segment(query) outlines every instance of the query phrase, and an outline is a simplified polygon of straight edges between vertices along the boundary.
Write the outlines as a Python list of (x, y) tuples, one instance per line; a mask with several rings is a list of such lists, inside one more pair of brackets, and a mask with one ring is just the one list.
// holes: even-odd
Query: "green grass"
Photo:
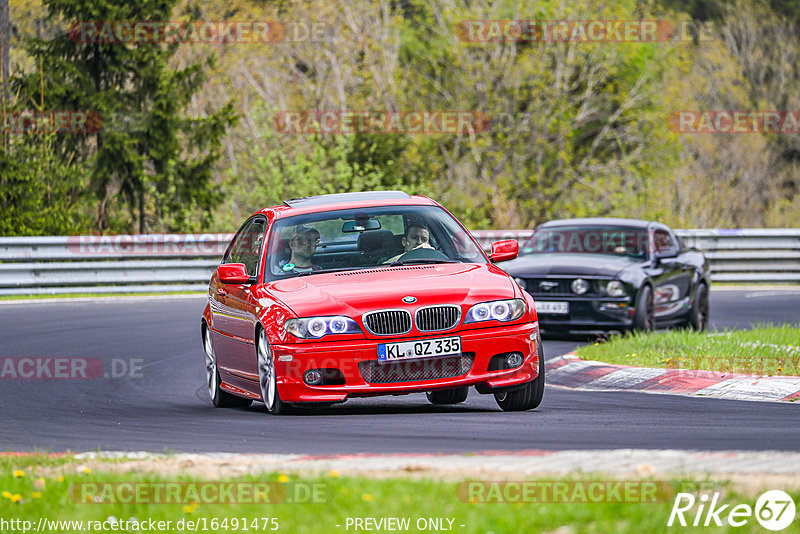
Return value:
[(172, 292), (139, 292), (117, 293), (76, 293), (54, 294), (13, 295), (0, 295), (0, 301), (27, 300), (52, 299), (75, 298), (83, 298), (85, 297), (92, 298), (126, 297), (135, 296), (156, 296), (177, 295), (192, 294), (200, 296), (205, 294), (205, 292), (191, 291), (174, 291)]
[(579, 348), (576, 355), (586, 360), (596, 360), (608, 363), (645, 367), (662, 367), (764, 375), (781, 375), (800, 376), (800, 329), (795, 325), (762, 325), (751, 330), (702, 333), (685, 330), (674, 330), (658, 333), (615, 336), (604, 342), (598, 342)]
[[(27, 520), (36, 525), (41, 517), (53, 520), (105, 521), (109, 516), (126, 521), (134, 517), (140, 522), (149, 520), (172, 521), (172, 533), (178, 520), (207, 521), (228, 519), (228, 529), (214, 529), (219, 532), (246, 532), (240, 525), (264, 518), (277, 519), (279, 532), (304, 533), (326, 533), (345, 532), (347, 518), (409, 517), (413, 523), (408, 532), (419, 532), (413, 524), (420, 518), (453, 518), (453, 532), (474, 533), (568, 532), (605, 533), (636, 533), (665, 532), (673, 501), (675, 491), (687, 491), (712, 485), (721, 492), (724, 502), (754, 505), (757, 495), (739, 496), (726, 481), (702, 482), (675, 480), (666, 481), (671, 491), (659, 494), (658, 502), (585, 503), (579, 502), (471, 503), (463, 491), (458, 493), (459, 482), (399, 478), (377, 479), (340, 477), (335, 473), (311, 478), (271, 473), (223, 479), (232, 482), (285, 484), (287, 488), (315, 487), (318, 498), (295, 503), (265, 504), (212, 504), (80, 503), (79, 494), (86, 484), (114, 483), (203, 482), (186, 476), (163, 478), (157, 475), (137, 473), (83, 472), (79, 464), (61, 459), (0, 457), (0, 518)], [(760, 532), (756, 519), (752, 520), (743, 528), (714, 529), (710, 531)], [(672, 527), (684, 532), (708, 531), (703, 529)], [(260, 525), (257, 530), (250, 528), (247, 532), (273, 531)], [(600, 480), (595, 477), (580, 476), (581, 481)], [(796, 502), (800, 502), (800, 492), (790, 493)], [(239, 528), (232, 528), (234, 517), (239, 523)], [(555, 479), (538, 480), (549, 483)]]

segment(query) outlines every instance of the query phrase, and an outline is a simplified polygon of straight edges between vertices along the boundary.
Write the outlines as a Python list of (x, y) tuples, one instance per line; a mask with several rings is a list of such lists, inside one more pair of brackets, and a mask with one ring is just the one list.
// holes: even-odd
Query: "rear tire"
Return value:
[(213, 346), (212, 340), (208, 326), (204, 326), (203, 331), (204, 334), (203, 339), (204, 349), (206, 353), (206, 365), (207, 385), (210, 397), (214, 406), (219, 408), (236, 407), (246, 407), (251, 405), (252, 401), (229, 393), (220, 388), (221, 382), (217, 365), (216, 356)]
[(431, 404), (438, 405), (449, 405), (462, 403), (467, 399), (469, 391), (469, 387), (462, 387), (458, 388), (426, 392), (427, 399)]
[(697, 331), (703, 331), (707, 330), (709, 315), (709, 300), (708, 287), (702, 282), (698, 287), (692, 307), (690, 311), (688, 325), (693, 329)]
[(653, 294), (650, 285), (644, 285), (641, 289), (637, 299), (632, 327), (633, 331), (646, 332), (652, 332), (655, 328), (654, 311)]
[(271, 351), (265, 332), (261, 329), (257, 342), (258, 370), (260, 389), (263, 401), (265, 405), (267, 413), (274, 415), (281, 415), (290, 412), (290, 405), (281, 401), (277, 386), (277, 379), (273, 353)]
[(527, 384), (523, 388), (511, 391), (498, 392), (494, 394), (496, 402), (503, 411), (524, 411), (537, 408), (541, 403), (543, 398), (545, 382), (545, 362), (543, 348), (541, 341), (541, 337), (539, 335), (538, 343), (539, 374), (535, 379)]

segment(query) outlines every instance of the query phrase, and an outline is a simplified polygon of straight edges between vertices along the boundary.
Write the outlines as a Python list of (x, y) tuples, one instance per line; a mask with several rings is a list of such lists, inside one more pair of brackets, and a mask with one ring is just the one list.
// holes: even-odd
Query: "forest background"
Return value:
[[(612, 216), (654, 219), (683, 228), (800, 227), (800, 135), (793, 133), (704, 134), (675, 131), (674, 113), (685, 110), (800, 111), (800, 4), (794, 0), (550, 0), (532, 1), (400, 0), (394, 1), (256, 0), (13, 0), (0, 11), (3, 76), (0, 163), (0, 236), (231, 231), (252, 211), (303, 195), (392, 188), (430, 196), (444, 204), (471, 229), (530, 228), (555, 217)], [(160, 21), (277, 21), (298, 34), (270, 43), (84, 43), (68, 30), (81, 21)], [(668, 20), (676, 35), (656, 42), (471, 42), (462, 35), (464, 20)], [(447, 133), (288, 133), (281, 130), (275, 116), (290, 111), (471, 111), (492, 118), (484, 130)], [(80, 132), (21, 131), (14, 122), (22, 113), (88, 110), (105, 118), (105, 126)]]

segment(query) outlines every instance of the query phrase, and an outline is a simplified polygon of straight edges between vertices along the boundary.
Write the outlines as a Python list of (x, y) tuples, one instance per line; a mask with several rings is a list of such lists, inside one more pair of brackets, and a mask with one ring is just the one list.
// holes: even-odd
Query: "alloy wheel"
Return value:
[(277, 387), (276, 382), (276, 375), (271, 351), (263, 330), (259, 335), (258, 350), (258, 366), (260, 387), (263, 400), (268, 410), (272, 411), (274, 407)]
[(217, 381), (216, 360), (210, 334), (210, 328), (206, 327), (205, 330), (205, 341), (206, 365), (207, 385), (210, 397), (213, 401), (215, 399), (217, 388)]

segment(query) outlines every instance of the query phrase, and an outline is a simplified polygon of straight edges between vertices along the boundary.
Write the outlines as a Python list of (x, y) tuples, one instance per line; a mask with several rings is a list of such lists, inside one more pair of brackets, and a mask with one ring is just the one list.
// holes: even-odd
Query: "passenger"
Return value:
[(415, 223), (409, 226), (405, 235), (402, 239), (403, 252), (385, 261), (384, 263), (392, 263), (398, 260), (405, 253), (418, 248), (423, 248), (434, 249), (430, 244), (430, 235), (428, 229), (418, 223)]
[(313, 228), (302, 226), (298, 226), (294, 235), (289, 242), (289, 247), (291, 251), (291, 257), (288, 262), (282, 261), (279, 266), (283, 272), (303, 273), (321, 270), (321, 267), (312, 263), (312, 260), (320, 240), (320, 232)]

